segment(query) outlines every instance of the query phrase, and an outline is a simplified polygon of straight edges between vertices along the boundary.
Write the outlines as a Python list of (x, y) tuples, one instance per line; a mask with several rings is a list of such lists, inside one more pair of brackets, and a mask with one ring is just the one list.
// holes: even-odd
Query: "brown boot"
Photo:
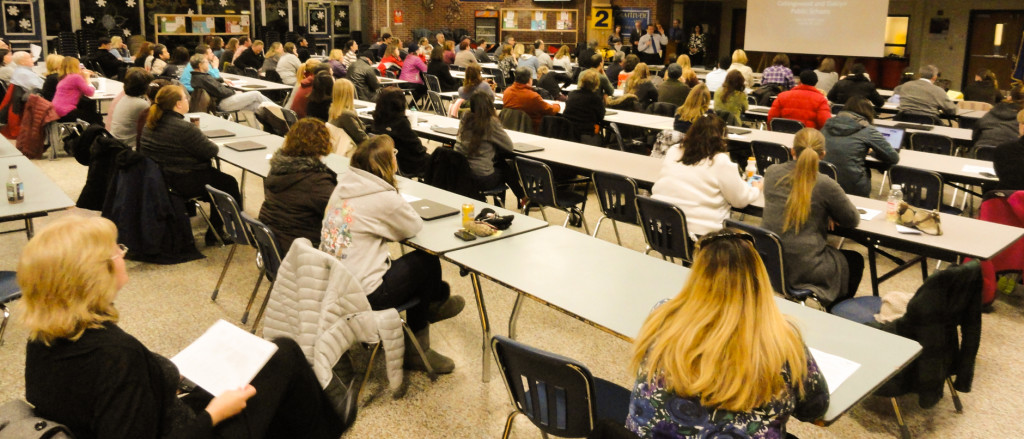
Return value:
[[(426, 358), (435, 374), (448, 374), (453, 372), (455, 365), (451, 359), (438, 353), (430, 348), (429, 326), (415, 334), (415, 341), (418, 342), (425, 355)], [(411, 338), (406, 333), (405, 340), (405, 352), (403, 364), (403, 368), (407, 370), (427, 371), (426, 365), (416, 349)]]

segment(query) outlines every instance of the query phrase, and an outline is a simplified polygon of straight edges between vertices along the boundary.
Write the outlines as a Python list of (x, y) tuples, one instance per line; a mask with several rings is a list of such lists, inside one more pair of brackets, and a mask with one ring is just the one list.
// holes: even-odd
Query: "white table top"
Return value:
[[(969, 144), (973, 143), (972, 138), (972, 130), (967, 129), (943, 126), (944, 125), (935, 125), (932, 130), (927, 130), (907, 129), (907, 133), (920, 132), (943, 135), (952, 138), (955, 142)], [(882, 119), (876, 118), (873, 123), (880, 126), (892, 126), (901, 123), (890, 119)]]
[(187, 113), (185, 116), (186, 120), (192, 117), (196, 116), (200, 117), (200, 130), (207, 131), (218, 129), (227, 130), (235, 135), (231, 137), (211, 138), (215, 142), (222, 142), (228, 140), (237, 138), (259, 136), (267, 134), (266, 132), (221, 118), (208, 113)]
[(389, 85), (397, 85), (401, 84), (408, 83), (408, 81), (398, 79), (383, 77), (378, 77), (377, 79), (379, 83), (386, 86)]
[(295, 87), (293, 86), (240, 75), (221, 73), (221, 77), (231, 81), (232, 83), (229, 87), (236, 90), (245, 91), (261, 91), (284, 90), (290, 90)]
[[(452, 70), (450, 73), (453, 78), (464, 79), (465, 77), (465, 73), (464, 71)], [(492, 78), (495, 76), (494, 75), (486, 73), (481, 73), (481, 77), (484, 78)]]
[(16, 157), (24, 155), (13, 145), (10, 140), (6, 139), (6, 137), (0, 136), (0, 158), (5, 157)]
[[(898, 165), (936, 172), (940, 174), (945, 182), (957, 182), (971, 184), (978, 184), (988, 182), (997, 182), (998, 178), (984, 176), (977, 172), (963, 170), (966, 165), (977, 168), (987, 168), (989, 173), (994, 173), (992, 161), (978, 160), (964, 157), (952, 156), (905, 149), (899, 150), (900, 160)], [(874, 157), (868, 156), (866, 161), (873, 162), (878, 162)]]
[(48, 212), (62, 210), (72, 207), (76, 204), (58, 186), (35, 165), (27, 158), (23, 156), (0, 157), (0, 170), (6, 181), (9, 165), (17, 165), (19, 176), (24, 183), (25, 200), (17, 204), (9, 204), (6, 200), (6, 196), (0, 203), (0, 220), (7, 220), (44, 215)]
[(91, 78), (90, 81), (96, 88), (96, 92), (89, 99), (97, 101), (111, 100), (123, 91), (124, 84), (121, 82), (113, 79), (105, 78)]
[[(624, 339), (631, 340), (638, 332), (653, 306), (660, 300), (676, 296), (689, 274), (689, 269), (560, 227), (549, 227), (491, 244), (448, 253), (443, 257), (541, 302)], [(794, 318), (808, 346), (852, 360), (862, 364), (851, 377), (832, 393), (830, 406), (823, 419), (827, 422), (833, 421), (916, 357), (921, 348), (916, 342), (777, 298), (776, 302), (782, 312)]]

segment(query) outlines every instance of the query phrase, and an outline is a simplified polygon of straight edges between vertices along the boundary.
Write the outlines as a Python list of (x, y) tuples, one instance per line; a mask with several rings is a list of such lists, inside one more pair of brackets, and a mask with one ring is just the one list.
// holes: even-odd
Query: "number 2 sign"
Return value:
[(613, 29), (613, 17), (611, 8), (602, 8), (596, 7), (592, 8), (591, 23), (591, 28), (596, 29)]

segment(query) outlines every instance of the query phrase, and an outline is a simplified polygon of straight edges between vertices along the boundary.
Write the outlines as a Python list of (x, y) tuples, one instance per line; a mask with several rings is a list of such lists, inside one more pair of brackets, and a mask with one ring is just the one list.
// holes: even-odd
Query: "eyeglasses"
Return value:
[(120, 257), (123, 258), (127, 253), (129, 249), (128, 247), (123, 244), (117, 244), (118, 248), (118, 254), (115, 255), (110, 258), (113, 259)]
[(396, 157), (398, 155), (398, 151), (395, 147), (395, 149), (393, 149), (393, 153)]
[(700, 238), (695, 245), (695, 250), (699, 251), (704, 247), (713, 242), (728, 239), (737, 239), (749, 242), (752, 246), (755, 245), (754, 237), (748, 233), (736, 231), (725, 231), (707, 235)]

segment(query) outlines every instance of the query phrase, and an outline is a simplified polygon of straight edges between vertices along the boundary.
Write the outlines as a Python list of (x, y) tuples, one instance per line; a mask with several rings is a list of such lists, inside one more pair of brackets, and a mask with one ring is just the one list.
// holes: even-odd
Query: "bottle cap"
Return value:
[(892, 190), (901, 190), (902, 186), (901, 184), (893, 184), (892, 186)]

